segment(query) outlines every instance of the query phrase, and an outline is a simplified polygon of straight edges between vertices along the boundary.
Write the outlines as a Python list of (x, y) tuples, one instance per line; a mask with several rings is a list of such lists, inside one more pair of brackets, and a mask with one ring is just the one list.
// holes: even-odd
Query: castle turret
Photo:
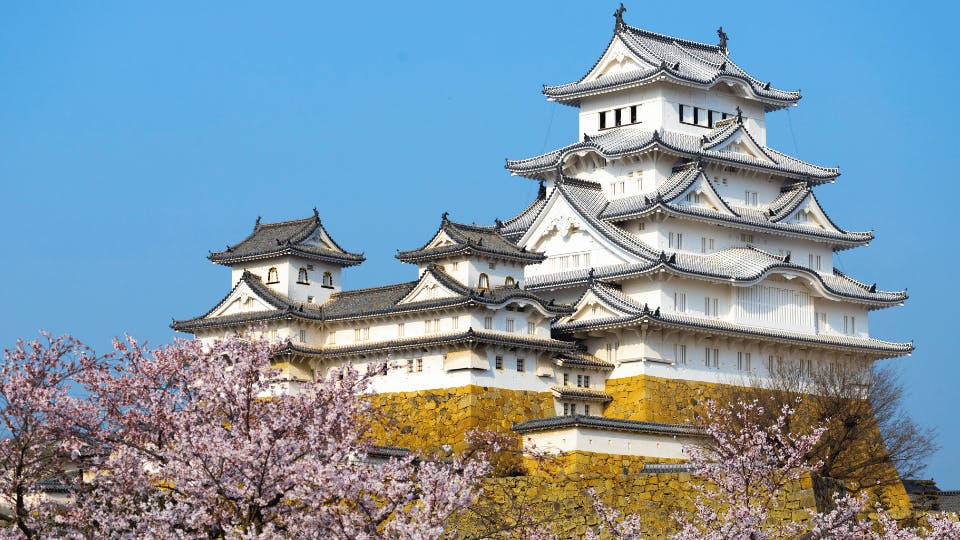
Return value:
[(315, 208), (314, 215), (305, 219), (263, 224), (258, 217), (253, 231), (246, 239), (219, 252), (212, 252), (208, 257), (213, 263), (232, 267), (232, 284), (236, 285), (246, 271), (258, 276), (269, 288), (293, 301), (320, 304), (327, 300), (331, 294), (341, 290), (341, 273), (343, 268), (358, 265), (364, 261), (364, 255), (347, 252), (336, 243), (324, 228)]

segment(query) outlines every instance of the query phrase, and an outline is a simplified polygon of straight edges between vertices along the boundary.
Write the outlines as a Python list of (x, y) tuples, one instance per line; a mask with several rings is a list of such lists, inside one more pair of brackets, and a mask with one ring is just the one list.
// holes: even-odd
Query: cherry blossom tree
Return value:
[(72, 521), (81, 535), (99, 538), (205, 538), (430, 539), (441, 535), (447, 517), (468, 505), (476, 495), (478, 481), (487, 468), (485, 460), (432, 460), (409, 456), (373, 466), (366, 460), (372, 443), (366, 436), (372, 415), (367, 401), (360, 398), (379, 366), (364, 374), (347, 365), (316, 381), (285, 381), (271, 365), (277, 346), (264, 341), (229, 340), (207, 343), (182, 341), (151, 351), (130, 338), (114, 344), (119, 354), (113, 370), (88, 372), (83, 379), (101, 412), (99, 423), (82, 426), (78, 435), (100, 440), (108, 450), (92, 467), (97, 472), (79, 501)]
[[(782, 504), (781, 496), (790, 484), (818, 471), (821, 463), (808, 458), (827, 428), (815, 425), (805, 434), (791, 433), (789, 429), (794, 410), (790, 404), (781, 404), (772, 423), (764, 422), (769, 416), (757, 400), (736, 403), (725, 409), (713, 402), (708, 403), (704, 426), (709, 444), (688, 448), (693, 471), (706, 481), (693, 486), (699, 492), (693, 514), (680, 513), (675, 516), (680, 529), (673, 540), (759, 540), (803, 537), (812, 540), (910, 540), (923, 538), (939, 540), (957, 539), (960, 526), (946, 518), (930, 518), (928, 527), (902, 528), (879, 507), (874, 510), (880, 517), (876, 523), (863, 516), (867, 503), (866, 495), (835, 494), (833, 498), (833, 509), (828, 512), (809, 511), (809, 520), (803, 521), (773, 519), (771, 513)], [(742, 426), (738, 431), (727, 429), (732, 425)]]
[(0, 368), (0, 421), (2, 425), (0, 444), (0, 512), (8, 525), (6, 534), (24, 538), (35, 538), (45, 534), (53, 512), (58, 509), (49, 500), (39, 496), (53, 484), (66, 485), (71, 479), (72, 464), (67, 435), (62, 427), (65, 419), (76, 418), (84, 412), (85, 402), (71, 395), (79, 375), (100, 365), (103, 360), (77, 340), (68, 336), (54, 337), (47, 333), (41, 333), (41, 337), (31, 341), (18, 340), (14, 348), (5, 350)]
[[(82, 538), (391, 539), (428, 540), (441, 536), (450, 516), (468, 506), (479, 492), (479, 481), (488, 470), (489, 452), (478, 452), (470, 457), (405, 455), (373, 463), (368, 428), (375, 415), (363, 397), (380, 365), (365, 373), (345, 365), (316, 381), (287, 380), (272, 366), (277, 344), (235, 339), (208, 343), (181, 341), (152, 351), (132, 338), (115, 342), (116, 353), (106, 363), (73, 338), (44, 337), (45, 341), (19, 342), (14, 350), (5, 352), (0, 374), (0, 418), (5, 424), (0, 446), (0, 499), (9, 510), (7, 527), (0, 525), (0, 538)], [(37, 498), (50, 480), (65, 481), (72, 478), (70, 496), (58, 506)], [(66, 474), (80, 467), (85, 474), (83, 481)], [(80, 394), (72, 393), (71, 382), (81, 385)]]

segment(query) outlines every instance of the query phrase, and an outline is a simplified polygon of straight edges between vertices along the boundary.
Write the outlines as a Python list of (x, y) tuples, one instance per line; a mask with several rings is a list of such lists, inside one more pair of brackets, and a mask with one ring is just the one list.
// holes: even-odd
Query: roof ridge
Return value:
[(319, 219), (315, 216), (310, 216), (310, 217), (291, 220), (282, 221), (266, 223), (260, 222), (255, 225), (255, 229), (259, 228), (261, 229), (302, 223), (305, 224), (309, 222), (316, 221)]
[(398, 288), (405, 285), (414, 285), (419, 283), (419, 279), (415, 281), (403, 282), (378, 286), (374, 287), (348, 290), (343, 290), (335, 292), (330, 295), (330, 299), (336, 297), (341, 298), (344, 296), (364, 293), (366, 292), (379, 291), (394, 288)]
[(659, 41), (668, 41), (672, 43), (676, 43), (682, 45), (687, 45), (700, 48), (717, 51), (722, 53), (722, 49), (717, 45), (712, 45), (705, 43), (667, 35), (633, 26), (625, 23), (623, 29), (633, 33), (640, 34), (653, 38)]

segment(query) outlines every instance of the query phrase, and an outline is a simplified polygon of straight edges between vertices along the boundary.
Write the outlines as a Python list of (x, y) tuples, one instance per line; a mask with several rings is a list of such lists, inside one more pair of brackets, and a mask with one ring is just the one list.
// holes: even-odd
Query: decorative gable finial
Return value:
[(615, 32), (621, 30), (625, 24), (623, 20), (623, 15), (626, 9), (622, 2), (621, 2), (618, 9), (614, 12), (615, 22)]
[(499, 218), (495, 218), (494, 223), (495, 221), (495, 228), (498, 232), (502, 229), (503, 223)]
[(742, 109), (739, 105), (736, 107), (737, 117), (737, 122), (741, 124), (743, 123)]
[(262, 216), (258, 215), (256, 219), (255, 226), (259, 226), (261, 223)]
[(448, 218), (449, 216), (449, 212), (445, 211), (444, 211), (441, 216), (442, 222), (446, 222), (450, 220)]
[(719, 43), (718, 45), (721, 50), (726, 53), (728, 49), (727, 45), (728, 43), (728, 36), (723, 29), (721, 25), (717, 30), (717, 34), (719, 38)]
[(313, 210), (313, 214), (315, 218), (317, 218), (319, 217), (319, 213), (317, 207), (314, 207)]

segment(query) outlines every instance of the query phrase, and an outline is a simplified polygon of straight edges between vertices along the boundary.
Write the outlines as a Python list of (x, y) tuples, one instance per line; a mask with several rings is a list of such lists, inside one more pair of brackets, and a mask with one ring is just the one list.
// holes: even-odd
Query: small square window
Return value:
[(525, 370), (525, 360), (522, 358), (518, 358), (516, 362), (517, 372), (524, 372)]
[(504, 369), (503, 368), (503, 357), (501, 356), (496, 356), (495, 359), (495, 369), (500, 370)]
[(493, 326), (493, 317), (484, 317), (484, 329), (490, 330)]

